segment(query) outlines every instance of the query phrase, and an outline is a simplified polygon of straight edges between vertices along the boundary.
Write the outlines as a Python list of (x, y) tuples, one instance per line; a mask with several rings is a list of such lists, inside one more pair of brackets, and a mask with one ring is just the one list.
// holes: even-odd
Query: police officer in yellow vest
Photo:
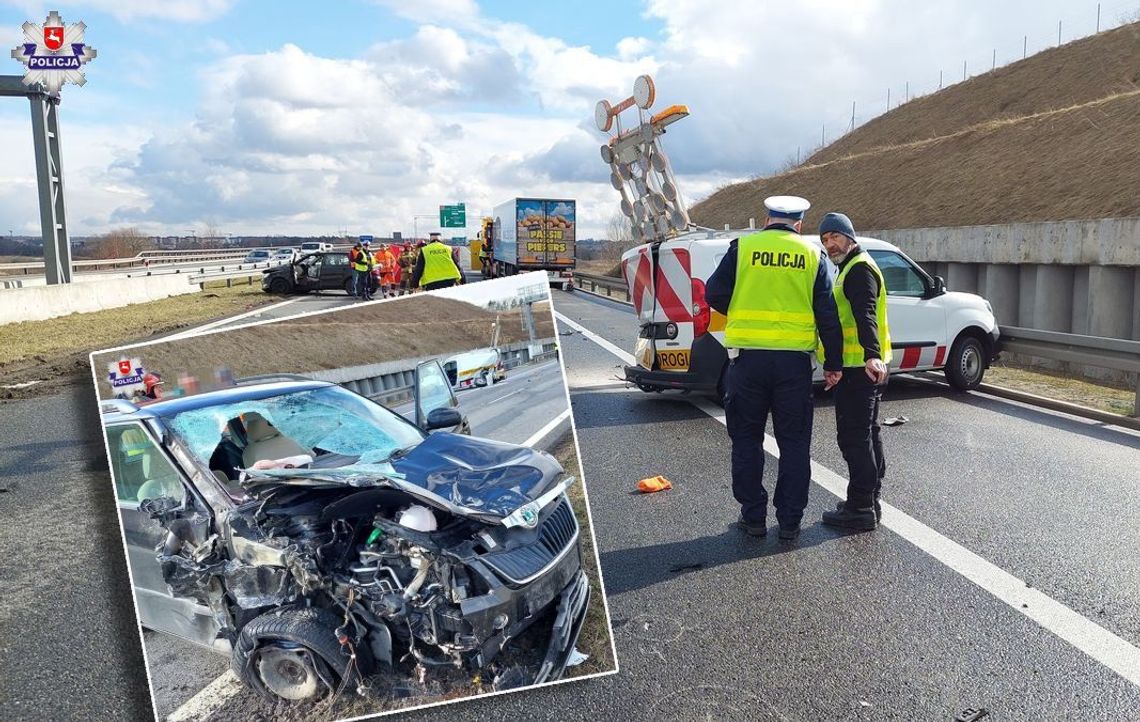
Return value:
[(425, 290), (433, 290), (453, 286), (462, 278), (462, 274), (453, 259), (451, 248), (439, 240), (438, 234), (432, 234), (431, 241), (422, 248), (413, 271), (412, 282), (413, 287), (419, 287)]
[(374, 266), (374, 259), (370, 250), (370, 241), (366, 240), (361, 243), (361, 247), (352, 257), (354, 286), (355, 295), (364, 300), (372, 300), (372, 270)]
[(878, 414), (882, 391), (888, 379), (888, 366), (892, 357), (884, 279), (874, 260), (856, 243), (854, 226), (845, 214), (829, 212), (822, 220), (819, 230), (821, 240), (830, 258), (840, 270), (833, 289), (843, 332), (843, 375), (835, 389), (835, 407), (838, 444), (848, 465), (849, 477), (846, 500), (839, 503), (835, 511), (823, 512), (823, 523), (852, 530), (871, 530), (876, 528), (880, 513), (880, 489), (885, 467)]
[(798, 537), (810, 481), (810, 448), (813, 414), (812, 381), (813, 370), (812, 355), (821, 339), (825, 353), (825, 381), (829, 388), (840, 380), (842, 337), (831, 281), (822, 252), (798, 234), (809, 202), (795, 196), (778, 196), (765, 199), (768, 215), (764, 229), (732, 241), (729, 250), (707, 283), (706, 297), (711, 308), (728, 315), (724, 341), (729, 353), (724, 402), (728, 432), (732, 443), (733, 496), (741, 505), (740, 527), (751, 536), (767, 536), (767, 492), (762, 484), (764, 463), (763, 440), (769, 411), (780, 455), (774, 501), (781, 541), (792, 542)]

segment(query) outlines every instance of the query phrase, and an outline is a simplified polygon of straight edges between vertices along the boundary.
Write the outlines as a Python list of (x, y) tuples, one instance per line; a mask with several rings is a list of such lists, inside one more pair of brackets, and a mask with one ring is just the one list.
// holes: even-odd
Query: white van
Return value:
[[(724, 342), (725, 316), (711, 309), (705, 301), (705, 285), (734, 239), (755, 231), (713, 231), (695, 230), (661, 243), (640, 245), (623, 254), (621, 267), (637, 313), (639, 329), (635, 352), (636, 365), (625, 367), (625, 377), (645, 392), (678, 389), (723, 395), (723, 374), (728, 361)], [(894, 245), (876, 239), (860, 237), (857, 243), (873, 257), (882, 272), (887, 287), (889, 320), (893, 352), (891, 373), (942, 369), (953, 387), (964, 390), (976, 388), (998, 351), (999, 330), (989, 302), (974, 294), (947, 291), (942, 278), (932, 277)], [(817, 363), (816, 380), (822, 381), (822, 370)], [(818, 239), (806, 234), (805, 238), (820, 247)], [(838, 271), (828, 260), (833, 279)]]
[(333, 243), (311, 241), (300, 244), (299, 253), (303, 254), (315, 252), (329, 251), (333, 250)]
[(476, 386), (480, 387), (490, 385), (505, 378), (505, 371), (500, 352), (495, 348), (490, 347), (470, 351), (452, 356), (444, 362), (443, 367), (449, 378), (454, 389), (461, 389)]

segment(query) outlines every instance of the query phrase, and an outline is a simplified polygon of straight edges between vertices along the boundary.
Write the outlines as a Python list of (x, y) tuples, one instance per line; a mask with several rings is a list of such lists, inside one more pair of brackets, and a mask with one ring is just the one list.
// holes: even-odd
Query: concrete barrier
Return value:
[[(944, 276), (949, 290), (977, 293), (989, 300), (1000, 325), (1120, 339), (1140, 340), (1140, 217), (969, 226), (865, 231), (865, 235), (894, 243), (932, 274)], [(1040, 366), (1130, 385), (1136, 380), (1122, 372), (1034, 358), (1020, 360)]]
[(0, 324), (42, 320), (78, 313), (90, 312), (119, 307), (180, 295), (199, 292), (199, 285), (190, 285), (188, 275), (178, 274), (129, 279), (115, 278), (79, 283), (0, 290)]

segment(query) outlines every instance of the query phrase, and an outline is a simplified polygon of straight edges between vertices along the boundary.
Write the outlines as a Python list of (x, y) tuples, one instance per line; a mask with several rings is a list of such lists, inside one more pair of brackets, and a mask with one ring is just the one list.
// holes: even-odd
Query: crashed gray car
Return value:
[[(403, 658), (425, 667), (488, 669), (524, 630), (544, 630), (542, 648), (525, 682), (559, 679), (574, 650), (591, 591), (581, 566), (578, 525), (565, 491), (573, 481), (551, 455), (524, 447), (437, 430), (459, 426), (459, 414), (451, 408), (427, 409), (417, 395), (414, 423), (380, 405), (329, 382), (288, 380), (241, 383), (227, 389), (139, 405), (120, 400), (104, 402), (102, 415), (141, 625), (230, 653), (233, 670), (244, 683), (273, 699), (313, 701), (345, 687), (363, 692), (372, 676), (395, 672)], [(444, 372), (434, 360), (417, 374), (416, 389)]]

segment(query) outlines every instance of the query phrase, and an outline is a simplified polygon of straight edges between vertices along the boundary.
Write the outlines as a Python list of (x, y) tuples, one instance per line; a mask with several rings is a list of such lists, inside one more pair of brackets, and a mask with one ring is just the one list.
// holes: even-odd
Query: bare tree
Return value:
[(109, 258), (126, 258), (135, 256), (142, 251), (153, 247), (150, 239), (133, 227), (116, 229), (94, 239), (92, 257), (104, 259)]
[(622, 212), (615, 212), (608, 221), (607, 228), (607, 240), (620, 244), (625, 244), (632, 240), (632, 227), (629, 219)]

